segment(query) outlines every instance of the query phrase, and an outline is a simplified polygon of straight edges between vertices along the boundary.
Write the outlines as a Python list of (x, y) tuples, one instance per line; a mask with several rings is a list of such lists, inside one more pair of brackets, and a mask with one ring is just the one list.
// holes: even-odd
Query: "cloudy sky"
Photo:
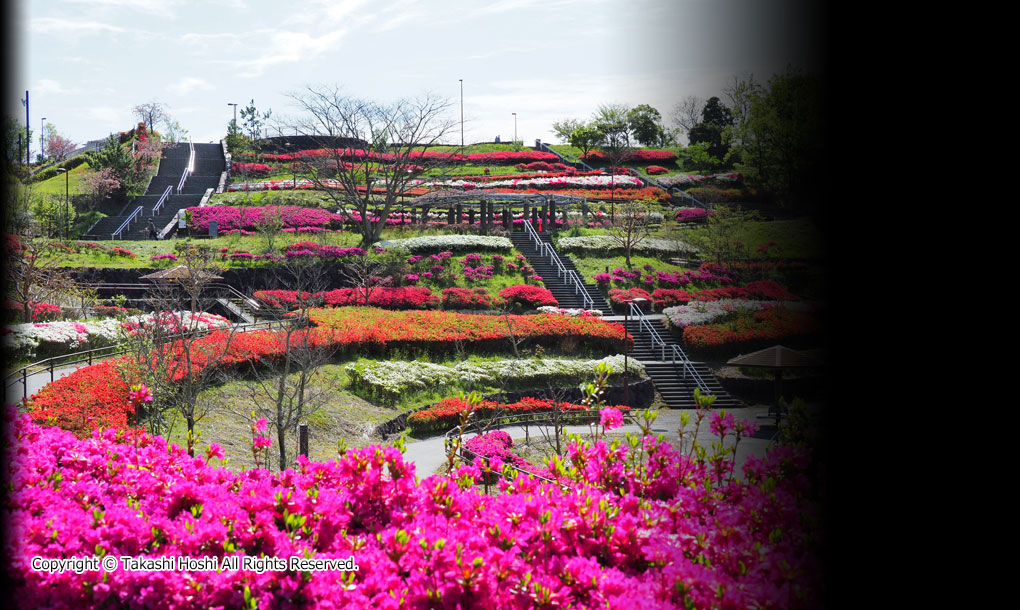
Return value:
[[(220, 140), (232, 115), (231, 102), (272, 109), (274, 118), (295, 118), (297, 109), (287, 96), (313, 85), (338, 84), (349, 94), (385, 102), (430, 92), (449, 99), (452, 118), (459, 120), (462, 78), (466, 142), (512, 139), (516, 111), (518, 137), (530, 145), (537, 138), (552, 142), (551, 122), (564, 118), (588, 119), (600, 103), (651, 104), (671, 123), (672, 107), (686, 95), (721, 95), (735, 75), (754, 74), (760, 81), (790, 65), (809, 71), (819, 70), (812, 42), (818, 31), (815, 19), (804, 11), (810, 0), (317, 0), (20, 0), (8, 23), (15, 60), (5, 102), (6, 112), (24, 122), (24, 108), (19, 101), (30, 90), (30, 123), (36, 138), (43, 116), (64, 135), (79, 143), (129, 129), (136, 121), (131, 107), (152, 100), (164, 103), (197, 143)], [(450, 140), (459, 144), (459, 129)]]

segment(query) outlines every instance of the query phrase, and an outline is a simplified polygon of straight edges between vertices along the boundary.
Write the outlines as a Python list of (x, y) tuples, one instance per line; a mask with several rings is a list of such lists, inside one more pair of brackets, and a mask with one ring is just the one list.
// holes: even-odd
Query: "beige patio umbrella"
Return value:
[(781, 390), (783, 370), (789, 368), (816, 368), (824, 366), (823, 362), (806, 354), (791, 349), (781, 345), (777, 345), (730, 359), (726, 364), (731, 366), (773, 369), (776, 384), (775, 389), (775, 406), (778, 420), (779, 404), (781, 396)]

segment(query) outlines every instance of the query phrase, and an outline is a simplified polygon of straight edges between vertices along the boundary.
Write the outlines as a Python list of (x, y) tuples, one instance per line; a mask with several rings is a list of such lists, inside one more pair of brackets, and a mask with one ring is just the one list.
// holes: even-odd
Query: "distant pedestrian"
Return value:
[(148, 234), (150, 239), (157, 239), (157, 232), (156, 228), (154, 224), (154, 219), (150, 218), (147, 225)]
[(498, 134), (495, 139), (495, 143), (499, 143), (501, 142), (500, 137)]

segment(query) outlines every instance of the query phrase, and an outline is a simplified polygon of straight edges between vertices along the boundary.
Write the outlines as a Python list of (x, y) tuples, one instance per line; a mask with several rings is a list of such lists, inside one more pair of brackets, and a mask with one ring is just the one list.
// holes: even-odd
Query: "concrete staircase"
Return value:
[[(531, 237), (525, 232), (513, 231), (510, 236), (515, 248), (527, 258), (529, 264), (534, 268), (537, 275), (543, 278), (543, 283), (552, 293), (557, 300), (560, 308), (584, 308), (601, 310), (604, 314), (611, 313), (609, 305), (594, 284), (584, 283), (585, 290), (594, 303), (593, 308), (590, 304), (586, 307), (583, 297), (576, 292), (574, 283), (569, 281), (565, 278), (557, 277), (557, 269), (546, 256), (542, 256)], [(577, 272), (576, 268), (570, 259), (560, 255), (560, 259), (566, 269)], [(551, 245), (551, 239), (548, 233), (543, 232), (538, 234), (542, 241)], [(584, 277), (578, 272), (578, 277)]]
[[(640, 321), (632, 317), (627, 321), (624, 316), (614, 316), (610, 306), (595, 285), (584, 283), (585, 290), (594, 302), (594, 307), (609, 315), (611, 319), (624, 325), (636, 343), (630, 355), (643, 364), (648, 375), (653, 381), (657, 390), (670, 408), (689, 409), (698, 407), (694, 397), (694, 390), (698, 385), (693, 376), (680, 361), (673, 363), (673, 352), (671, 346), (679, 346), (663, 323), (660, 316), (647, 318), (661, 342), (655, 342), (647, 329), (641, 328)], [(562, 308), (585, 308), (584, 299), (575, 292), (574, 284), (557, 277), (557, 269), (539, 249), (527, 231), (513, 231), (510, 236), (515, 248), (527, 258), (528, 262), (543, 279), (543, 283), (554, 295)], [(742, 403), (728, 394), (715, 377), (709, 367), (703, 362), (689, 363), (707, 387), (707, 393), (716, 396), (713, 408), (732, 408), (743, 407)], [(578, 271), (569, 257), (556, 253), (565, 269)], [(546, 232), (538, 233), (539, 240), (551, 246), (551, 236)]]
[[(112, 234), (139, 205), (143, 207), (142, 216), (130, 223), (130, 228), (122, 233), (121, 239), (148, 239), (146, 228), (149, 217), (153, 218), (157, 229), (161, 230), (175, 218), (179, 210), (198, 205), (207, 189), (217, 187), (220, 175), (226, 167), (221, 144), (210, 144), (194, 144), (195, 154), (194, 171), (188, 178), (180, 194), (177, 193), (177, 186), (190, 157), (190, 147), (185, 143), (164, 150), (158, 173), (153, 178), (145, 194), (128, 203), (119, 215), (101, 219), (81, 239), (91, 241), (112, 239)], [(151, 212), (168, 186), (172, 187), (172, 193), (156, 215)]]
[[(658, 336), (667, 347), (664, 351), (661, 345), (654, 346), (650, 333), (640, 327), (640, 322), (632, 317), (629, 321), (617, 320), (625, 326), (635, 342), (631, 355), (643, 364), (647, 373), (664, 400), (672, 408), (696, 408), (697, 404), (693, 394), (696, 384), (691, 374), (685, 374), (684, 366), (679, 362), (675, 363), (671, 362), (671, 345), (678, 345), (668, 330), (660, 319), (649, 317), (648, 321), (652, 323)], [(691, 362), (692, 366), (707, 386), (709, 394), (717, 396), (712, 408), (736, 408), (744, 406), (741, 402), (729, 395), (715, 377), (709, 367), (704, 362)]]

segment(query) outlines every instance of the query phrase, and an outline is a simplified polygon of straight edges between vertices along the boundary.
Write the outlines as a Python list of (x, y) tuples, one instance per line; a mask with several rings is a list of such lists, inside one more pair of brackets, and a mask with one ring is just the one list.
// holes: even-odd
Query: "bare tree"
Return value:
[(287, 316), (288, 320), (281, 332), (284, 350), (276, 366), (266, 370), (264, 362), (252, 363), (253, 380), (249, 385), (249, 392), (252, 400), (260, 411), (268, 414), (276, 430), (279, 453), (279, 467), (281, 471), (288, 466), (287, 432), (293, 430), (324, 403), (327, 393), (326, 389), (317, 387), (312, 383), (322, 365), (329, 361), (336, 349), (316, 340), (309, 321), (308, 311), (317, 301), (312, 295), (326, 289), (326, 267), (310, 259), (290, 259), (278, 269), (277, 279), (297, 290), (297, 308)]
[(153, 100), (135, 106), (132, 111), (136, 117), (145, 122), (149, 131), (154, 131), (156, 123), (169, 121), (171, 119), (167, 105), (157, 101)]
[(47, 256), (49, 250), (31, 240), (19, 239), (18, 246), (10, 249), (5, 256), (5, 273), (8, 286), (8, 298), (21, 306), (23, 322), (32, 322), (32, 304), (51, 301), (58, 295), (73, 289), (76, 283), (67, 269), (56, 266), (60, 259), (56, 256)]
[(154, 310), (155, 320), (130, 332), (127, 339), (130, 357), (128, 371), (141, 376), (142, 380), (152, 391), (154, 398), (152, 405), (139, 415), (151, 433), (170, 435), (179, 417), (183, 418), (187, 431), (187, 450), (192, 457), (197, 440), (196, 425), (205, 416), (207, 405), (200, 404), (198, 398), (202, 391), (222, 379), (224, 374), (219, 365), (228, 354), (237, 326), (214, 337), (207, 335), (204, 326), (180, 312), (182, 301), (189, 302), (193, 313), (207, 308), (213, 302), (202, 293), (215, 271), (211, 255), (207, 250), (192, 247), (180, 252), (184, 271), (176, 281), (157, 284), (149, 291), (149, 301)]
[(631, 268), (631, 258), (634, 248), (651, 236), (648, 223), (648, 208), (635, 202), (630, 202), (622, 205), (620, 214), (614, 216), (608, 236), (624, 250), (627, 268)]
[(691, 129), (701, 121), (702, 109), (704, 106), (704, 101), (700, 98), (694, 95), (689, 95), (674, 106), (673, 111), (673, 121), (679, 131), (686, 135)]
[(307, 116), (306, 124), (293, 126), (296, 132), (313, 137), (324, 152), (323, 156), (301, 159), (298, 167), (315, 187), (323, 191), (338, 205), (340, 214), (359, 227), (363, 246), (367, 247), (379, 239), (387, 218), (411, 187), (415, 175), (426, 168), (444, 166), (443, 159), (434, 159), (425, 154), (429, 148), (441, 143), (457, 124), (445, 115), (451, 104), (430, 94), (414, 100), (403, 99), (388, 105), (344, 95), (338, 87), (322, 86), (291, 96)]

